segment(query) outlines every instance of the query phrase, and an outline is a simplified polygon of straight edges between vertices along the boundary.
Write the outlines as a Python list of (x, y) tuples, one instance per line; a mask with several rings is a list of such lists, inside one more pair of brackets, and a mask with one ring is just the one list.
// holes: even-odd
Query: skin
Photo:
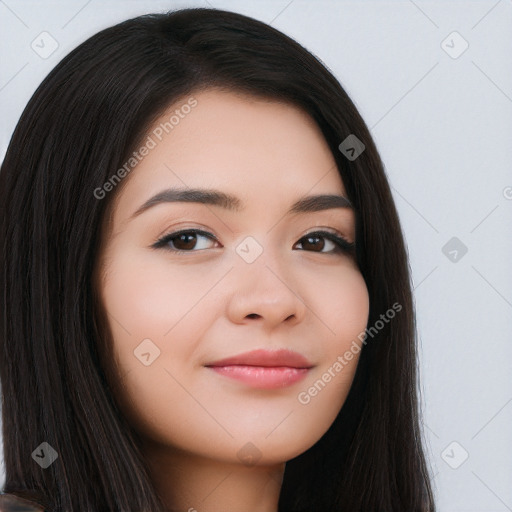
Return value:
[[(316, 212), (286, 214), (292, 203), (303, 196), (326, 193), (347, 196), (332, 155), (318, 126), (307, 114), (291, 105), (213, 89), (194, 94), (198, 105), (135, 167), (118, 195), (101, 252), (101, 303), (107, 312), (121, 384), (117, 399), (125, 415), (140, 435), (155, 484), (170, 510), (208, 512), (276, 512), (285, 463), (313, 446), (330, 427), (347, 397), (358, 363), (358, 353), (306, 404), (300, 403), (297, 396), (312, 386), (348, 349), (367, 324), (369, 308), (368, 290), (352, 254), (334, 251), (335, 244), (322, 237), (308, 245), (305, 235), (320, 230), (337, 231), (352, 243), (355, 235), (355, 214), (350, 208), (337, 208)], [(270, 349), (287, 348), (298, 352), (315, 364), (303, 381), (278, 389), (256, 389), (207, 369), (205, 363), (259, 348)], [(170, 187), (212, 187), (238, 196), (246, 208), (236, 213), (217, 206), (186, 202), (160, 203), (131, 218), (132, 214), (152, 195)], [(151, 248), (160, 237), (184, 228), (197, 228), (210, 232), (216, 239), (200, 236), (186, 243), (177, 238), (162, 249)], [(246, 262), (235, 250), (250, 235), (264, 250), (253, 263)], [(133, 353), (144, 339), (150, 339), (161, 353), (146, 367)], [(156, 127), (184, 102), (174, 105), (155, 122)], [(177, 247), (190, 252), (173, 252)]]

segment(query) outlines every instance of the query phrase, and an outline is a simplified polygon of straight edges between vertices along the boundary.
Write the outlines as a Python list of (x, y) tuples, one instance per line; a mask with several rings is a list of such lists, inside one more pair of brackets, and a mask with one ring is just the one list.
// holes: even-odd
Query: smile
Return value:
[(204, 365), (208, 368), (223, 376), (240, 381), (252, 387), (263, 389), (275, 389), (290, 386), (304, 379), (309, 371), (313, 366), (308, 360), (298, 353), (287, 350), (270, 351), (266, 350), (256, 350)]

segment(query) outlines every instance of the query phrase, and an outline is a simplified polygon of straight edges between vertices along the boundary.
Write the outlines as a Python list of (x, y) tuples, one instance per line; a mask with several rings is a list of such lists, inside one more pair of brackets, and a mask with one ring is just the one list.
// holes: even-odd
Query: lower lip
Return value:
[(305, 378), (309, 368), (275, 367), (247, 366), (241, 365), (229, 365), (227, 366), (214, 366), (208, 367), (220, 374), (242, 382), (253, 387), (263, 389), (270, 389), (283, 388), (294, 384)]

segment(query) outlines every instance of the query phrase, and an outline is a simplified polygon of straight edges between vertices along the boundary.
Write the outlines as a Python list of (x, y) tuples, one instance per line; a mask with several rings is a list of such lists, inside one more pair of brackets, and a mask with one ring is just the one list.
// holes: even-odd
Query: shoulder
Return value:
[(24, 499), (17, 496), (13, 494), (0, 494), (0, 512), (45, 512), (43, 508), (35, 502)]

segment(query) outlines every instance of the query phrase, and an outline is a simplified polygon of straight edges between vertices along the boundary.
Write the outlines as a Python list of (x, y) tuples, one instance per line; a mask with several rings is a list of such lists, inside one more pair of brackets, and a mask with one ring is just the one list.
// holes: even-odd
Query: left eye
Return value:
[[(317, 243), (323, 239), (330, 243), (333, 249), (325, 251), (312, 251), (314, 252), (337, 253), (350, 253), (353, 251), (355, 244), (350, 242), (343, 237), (333, 233), (324, 231), (319, 231), (311, 233), (304, 236), (299, 242), (302, 246), (306, 245), (312, 247), (319, 247), (324, 250), (326, 244), (325, 242)], [(307, 243), (300, 242), (305, 239)]]
[[(346, 240), (345, 238), (334, 233), (323, 231), (317, 231), (308, 234), (301, 238), (298, 243), (302, 248), (312, 252), (329, 253), (350, 253), (354, 250), (355, 244)], [(164, 248), (171, 251), (180, 253), (187, 252), (197, 252), (191, 249), (197, 249), (202, 250), (208, 248), (203, 242), (202, 247), (196, 247), (199, 238), (208, 239), (213, 242), (218, 243), (213, 234), (201, 230), (193, 229), (189, 229), (168, 234), (157, 241), (153, 246), (155, 248)], [(328, 250), (324, 251), (325, 246)], [(329, 243), (332, 248), (329, 249)], [(319, 248), (320, 251), (314, 250)]]

